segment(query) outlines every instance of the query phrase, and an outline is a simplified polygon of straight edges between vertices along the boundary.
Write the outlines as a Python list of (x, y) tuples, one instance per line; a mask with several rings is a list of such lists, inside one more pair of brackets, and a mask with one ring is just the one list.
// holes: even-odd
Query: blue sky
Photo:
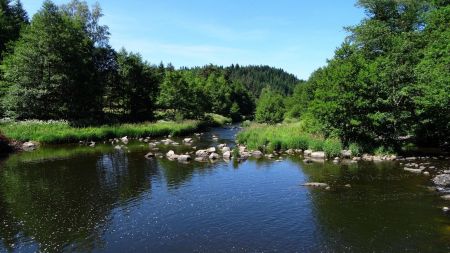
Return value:
[[(347, 35), (342, 27), (357, 24), (364, 16), (363, 10), (355, 7), (355, 0), (194, 0), (128, 0), (98, 0), (104, 12), (103, 23), (109, 26), (111, 34), (110, 43), (116, 50), (122, 47), (135, 52), (140, 52), (144, 59), (156, 64), (162, 61), (166, 63), (171, 62), (175, 67), (188, 66), (200, 66), (211, 63), (226, 66), (236, 62), (241, 65), (260, 64), (278, 67), (305, 79), (317, 68), (324, 65)], [(31, 16), (41, 7), (43, 0), (22, 0), (25, 8)], [(54, 0), (56, 4), (66, 3), (66, 0)], [(88, 0), (88, 4), (96, 2)]]

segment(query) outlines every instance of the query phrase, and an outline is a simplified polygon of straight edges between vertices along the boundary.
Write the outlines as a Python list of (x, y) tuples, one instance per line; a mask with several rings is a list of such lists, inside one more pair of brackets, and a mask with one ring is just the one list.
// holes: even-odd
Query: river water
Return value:
[[(94, 148), (76, 145), (42, 147), (35, 151), (12, 155), (0, 163), (0, 252), (254, 252), (450, 252), (450, 216), (441, 210), (447, 203), (427, 188), (431, 178), (403, 171), (398, 162), (390, 162), (345, 164), (319, 163), (305, 164), (300, 156), (282, 156), (282, 161), (251, 159), (241, 163), (222, 161), (204, 163), (194, 162), (184, 164), (162, 158), (148, 160), (143, 157), (149, 150), (148, 144), (136, 141), (129, 144), (127, 149), (117, 150), (110, 144), (98, 145)], [(224, 143), (233, 144), (237, 128), (216, 128), (200, 137), (194, 137), (194, 146), (201, 148)], [(331, 185), (331, 190), (308, 188), (300, 185), (306, 182), (324, 182)], [(193, 147), (181, 146), (160, 146), (161, 153), (173, 148), (177, 153), (191, 151)], [(219, 135), (219, 140), (213, 141), (211, 134)]]

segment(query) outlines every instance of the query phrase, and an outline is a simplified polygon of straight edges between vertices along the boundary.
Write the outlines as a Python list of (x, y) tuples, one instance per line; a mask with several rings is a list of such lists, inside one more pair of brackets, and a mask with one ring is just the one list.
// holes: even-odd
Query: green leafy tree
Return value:
[(284, 102), (282, 95), (277, 92), (272, 90), (269, 88), (264, 88), (261, 93), (261, 95), (257, 102), (256, 106), (256, 110), (255, 117), (256, 121), (262, 123), (268, 123), (273, 124), (281, 122), (285, 113)]
[[(105, 81), (109, 84), (106, 88), (105, 100), (106, 104), (106, 111), (120, 119), (130, 121), (141, 121), (153, 119), (153, 112), (155, 108), (156, 98), (158, 93), (159, 85), (161, 81), (157, 68), (142, 60), (142, 57), (138, 54), (130, 53), (123, 49), (117, 55), (116, 60), (111, 62), (111, 65), (107, 65), (106, 74), (106, 78), (112, 81)], [(114, 58), (114, 56), (108, 56), (107, 58)], [(117, 72), (114, 73), (115, 67)]]
[(101, 87), (94, 82), (94, 68), (92, 56), (93, 44), (92, 40), (88, 37), (83, 29), (83, 24), (61, 12), (59, 8), (50, 1), (46, 1), (41, 9), (33, 18), (30, 25), (23, 32), (20, 39), (15, 43), (14, 52), (6, 57), (2, 66), (6, 87), (10, 87), (5, 102), (8, 115), (21, 119), (62, 119), (77, 120), (89, 118), (99, 114), (101, 102)]
[(4, 52), (6, 51), (7, 45), (9, 42), (13, 42), (19, 38), (21, 28), (28, 23), (28, 17), (26, 12), (23, 8), (22, 4), (20, 0), (18, 0), (13, 3), (9, 0), (0, 0), (0, 61), (2, 60)]

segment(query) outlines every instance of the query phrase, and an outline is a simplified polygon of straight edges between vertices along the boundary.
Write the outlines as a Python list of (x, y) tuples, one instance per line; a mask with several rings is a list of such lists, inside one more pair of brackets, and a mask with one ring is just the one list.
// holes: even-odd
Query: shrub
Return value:
[(338, 139), (327, 139), (323, 144), (323, 151), (326, 153), (327, 157), (334, 157), (339, 156), (342, 149), (342, 144), (340, 140)]
[(356, 143), (350, 143), (349, 147), (348, 148), (351, 152), (352, 156), (360, 156), (362, 153), (363, 152), (361, 146)]
[(308, 148), (314, 151), (321, 151), (323, 150), (324, 142), (322, 139), (314, 139), (314, 138), (310, 140), (308, 144)]

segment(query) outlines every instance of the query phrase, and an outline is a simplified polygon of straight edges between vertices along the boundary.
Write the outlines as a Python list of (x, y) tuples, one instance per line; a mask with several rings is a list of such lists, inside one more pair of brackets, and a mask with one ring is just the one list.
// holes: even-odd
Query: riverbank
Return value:
[(72, 143), (80, 141), (94, 141), (126, 136), (131, 138), (148, 137), (155, 137), (168, 135), (177, 136), (186, 135), (208, 126), (208, 122), (190, 120), (188, 121), (176, 122), (162, 121), (160, 122), (110, 125), (83, 127), (77, 127), (71, 126), (67, 121), (28, 121), (14, 122), (16, 121), (0, 122), (0, 131), (9, 139), (22, 142), (26, 142), (30, 141), (37, 142), (44, 144), (51, 144)]

